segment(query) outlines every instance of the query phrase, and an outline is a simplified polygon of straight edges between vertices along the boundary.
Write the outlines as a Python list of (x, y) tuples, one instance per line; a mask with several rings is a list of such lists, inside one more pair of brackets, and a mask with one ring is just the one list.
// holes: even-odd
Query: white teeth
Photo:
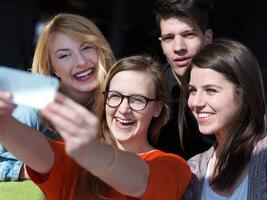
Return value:
[(198, 116), (202, 118), (209, 117), (211, 115), (208, 113), (198, 113)]
[(86, 76), (92, 72), (94, 70), (90, 69), (82, 73), (74, 75), (77, 77), (80, 78)]
[(132, 123), (134, 121), (123, 119), (117, 118), (118, 121), (122, 123)]

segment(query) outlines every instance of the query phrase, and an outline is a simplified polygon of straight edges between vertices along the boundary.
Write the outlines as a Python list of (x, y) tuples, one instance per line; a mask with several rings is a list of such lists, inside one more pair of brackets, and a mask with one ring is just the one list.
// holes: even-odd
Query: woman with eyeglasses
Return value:
[(180, 198), (188, 186), (191, 175), (190, 169), (185, 160), (176, 155), (156, 150), (153, 146), (157, 141), (160, 129), (167, 121), (169, 117), (168, 95), (161, 65), (150, 57), (144, 56), (134, 56), (120, 59), (111, 69), (107, 76), (99, 103), (99, 119), (89, 111), (66, 96), (59, 93), (55, 101), (42, 111), (43, 116), (50, 120), (59, 132), (65, 142), (47, 141), (42, 134), (37, 134), (22, 125), (18, 127), (11, 126), (13, 120), (10, 116), (13, 107), (10, 101), (11, 95), (5, 91), (0, 92), (0, 127), (1, 131), (0, 142), (7, 148), (27, 164), (27, 171), (32, 180), (41, 188), (47, 199), (127, 199), (160, 200), (164, 199), (175, 200)]

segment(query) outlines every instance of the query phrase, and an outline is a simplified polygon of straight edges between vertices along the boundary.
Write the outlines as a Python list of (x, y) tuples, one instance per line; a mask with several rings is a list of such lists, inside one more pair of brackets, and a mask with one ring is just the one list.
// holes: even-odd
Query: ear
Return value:
[(153, 117), (156, 118), (160, 116), (158, 115), (160, 115), (164, 105), (163, 104), (161, 101), (158, 101), (156, 104), (155, 109), (154, 107), (154, 112)]
[(213, 31), (210, 29), (209, 29), (205, 31), (205, 44), (208, 44), (212, 42), (213, 36)]

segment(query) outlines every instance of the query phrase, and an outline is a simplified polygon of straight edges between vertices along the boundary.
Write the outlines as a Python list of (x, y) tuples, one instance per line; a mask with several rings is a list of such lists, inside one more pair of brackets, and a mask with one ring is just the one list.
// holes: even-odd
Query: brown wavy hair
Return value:
[[(188, 98), (188, 84), (190, 80), (190, 73), (193, 67), (211, 69), (221, 74), (230, 82), (235, 86), (235, 94), (241, 108), (239, 113), (237, 113), (237, 117), (231, 128), (231, 133), (227, 134), (223, 150), (218, 157), (218, 161), (215, 166), (214, 173), (210, 181), (211, 186), (222, 191), (232, 188), (248, 163), (250, 159), (253, 150), (255, 146), (262, 138), (266, 136), (266, 129), (267, 125), (266, 120), (266, 107), (263, 81), (260, 67), (253, 53), (245, 46), (239, 42), (227, 39), (217, 39), (205, 47), (193, 58), (192, 63), (186, 74), (185, 74), (183, 87), (182, 98)], [(180, 133), (182, 133), (184, 116), (184, 107), (185, 101), (181, 101), (179, 115), (179, 122)]]
[[(107, 76), (105, 83), (103, 84), (102, 91), (108, 90), (111, 81), (116, 74), (123, 71), (138, 71), (150, 74), (152, 75), (155, 88), (155, 93), (157, 99), (162, 102), (163, 106), (162, 110), (159, 117), (153, 119), (149, 127), (148, 134), (148, 140), (151, 145), (155, 145), (158, 139), (161, 127), (169, 121), (170, 111), (169, 102), (170, 96), (167, 85), (164, 75), (163, 68), (162, 64), (157, 61), (151, 57), (146, 55), (137, 55), (123, 58), (116, 62), (110, 70)], [(106, 196), (109, 186), (96, 177), (95, 177), (88, 172), (85, 172), (82, 182), (79, 187), (77, 192), (79, 194), (76, 199), (81, 199), (82, 196), (89, 195), (95, 199), (113, 199)], [(99, 115), (100, 127), (98, 136), (103, 142), (111, 145), (115, 148), (117, 148), (116, 142), (109, 129), (106, 121), (105, 110), (106, 105), (104, 95), (99, 96), (99, 100), (98, 111)]]

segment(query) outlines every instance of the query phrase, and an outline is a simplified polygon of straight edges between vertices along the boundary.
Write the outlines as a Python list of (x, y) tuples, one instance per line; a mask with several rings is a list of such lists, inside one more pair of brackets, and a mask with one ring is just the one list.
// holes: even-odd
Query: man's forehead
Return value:
[(160, 21), (160, 29), (162, 34), (166, 34), (170, 32), (182, 31), (200, 31), (200, 29), (197, 25), (192, 19), (187, 17), (188, 18), (171, 18), (163, 20)]

